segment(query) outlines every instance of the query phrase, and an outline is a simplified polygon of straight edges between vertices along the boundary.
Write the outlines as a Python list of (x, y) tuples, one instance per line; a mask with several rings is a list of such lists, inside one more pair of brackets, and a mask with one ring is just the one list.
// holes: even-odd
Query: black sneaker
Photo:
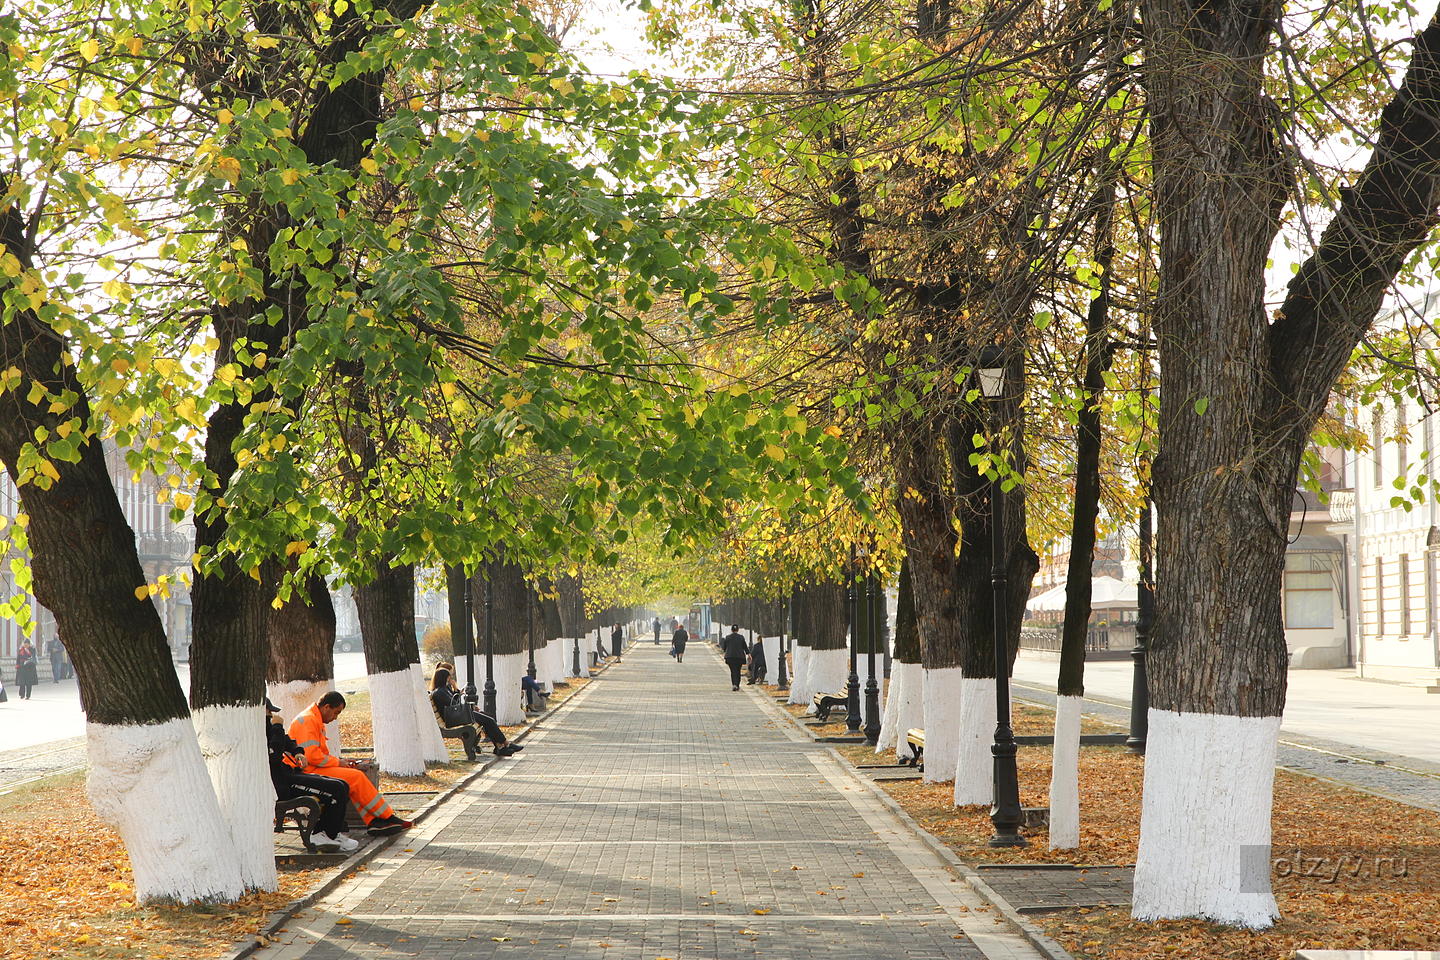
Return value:
[(385, 818), (378, 818), (372, 821), (368, 828), (368, 833), (373, 836), (385, 836), (397, 833), (411, 826), (411, 822), (392, 816)]

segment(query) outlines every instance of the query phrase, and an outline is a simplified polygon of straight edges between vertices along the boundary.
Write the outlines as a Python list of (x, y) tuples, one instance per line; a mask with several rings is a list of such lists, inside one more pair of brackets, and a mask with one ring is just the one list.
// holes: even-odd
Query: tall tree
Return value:
[(1163, 380), (1159, 453), (1154, 464), (1159, 590), (1155, 637), (1149, 658), (1151, 704), (1141, 832), (1135, 879), (1134, 914), (1144, 919), (1195, 916), (1248, 927), (1269, 926), (1279, 912), (1270, 890), (1270, 825), (1275, 752), (1286, 687), (1287, 654), (1280, 608), (1288, 516), (1303, 450), (1339, 375), (1410, 254), (1432, 232), (1440, 202), (1440, 22), (1433, 20), (1416, 38), (1404, 81), (1380, 113), (1373, 149), (1273, 316), (1265, 309), (1265, 268), (1293, 180), (1276, 107), (1266, 94), (1266, 57), (1281, 28), (1282, 6), (1269, 0), (1143, 0), (1142, 13), (1160, 255), (1159, 295), (1154, 319)]

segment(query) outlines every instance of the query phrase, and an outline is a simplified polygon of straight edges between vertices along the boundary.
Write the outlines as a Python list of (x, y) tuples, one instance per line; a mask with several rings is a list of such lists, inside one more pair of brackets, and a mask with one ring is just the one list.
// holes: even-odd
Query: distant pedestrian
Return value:
[(656, 646), (660, 643), (661, 627), (662, 627), (660, 618), (658, 616), (653, 619), (652, 627), (653, 629), (653, 641)]
[(623, 627), (619, 624), (615, 624), (611, 632), (610, 638), (611, 644), (611, 654), (618, 657), (621, 655), (623, 643)]
[(724, 637), (721, 642), (721, 650), (725, 661), (730, 670), (732, 689), (736, 691), (740, 690), (741, 672), (749, 653), (749, 645), (743, 636), (739, 632), (739, 625), (731, 625), (731, 632)]
[(749, 684), (763, 683), (767, 674), (767, 665), (764, 647), (763, 638), (756, 636), (750, 647), (749, 654)]
[(52, 670), (52, 683), (60, 683), (64, 678), (64, 671), (65, 649), (57, 637), (46, 642), (46, 650)]
[(683, 655), (689, 638), (689, 634), (684, 625), (677, 622), (677, 626), (672, 636), (672, 644), (670, 652), (677, 662), (683, 662)]
[(17, 651), (16, 666), (16, 682), (19, 692), (20, 699), (31, 699), (34, 686), (38, 683), (37, 656), (34, 646), (27, 640), (23, 641)]

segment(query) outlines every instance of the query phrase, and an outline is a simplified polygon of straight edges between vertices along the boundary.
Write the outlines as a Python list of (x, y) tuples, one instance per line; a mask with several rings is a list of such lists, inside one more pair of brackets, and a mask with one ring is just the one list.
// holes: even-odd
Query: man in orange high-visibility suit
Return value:
[(341, 779), (347, 784), (350, 797), (366, 822), (369, 834), (377, 836), (392, 834), (412, 826), (411, 822), (397, 817), (389, 803), (370, 781), (366, 774), (355, 761), (336, 758), (329, 753), (325, 724), (335, 720), (346, 707), (345, 697), (336, 690), (323, 695), (318, 702), (305, 710), (293, 720), (288, 730), (289, 736), (304, 750), (305, 766), (303, 772)]

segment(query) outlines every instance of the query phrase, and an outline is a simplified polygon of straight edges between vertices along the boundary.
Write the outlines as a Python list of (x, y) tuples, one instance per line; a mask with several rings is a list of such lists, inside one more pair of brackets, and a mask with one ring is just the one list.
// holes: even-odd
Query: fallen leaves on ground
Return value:
[[(1283, 918), (1267, 931), (1244, 931), (1198, 920), (1142, 922), (1131, 919), (1127, 908), (1108, 908), (1047, 914), (1032, 918), (1079, 960), (1153, 960), (1158, 957), (1246, 960), (1290, 957), (1299, 949), (1435, 949), (1440, 929), (1440, 824), (1428, 811), (1282, 770), (1276, 773), (1272, 834), (1272, 883)], [(1081, 841), (1078, 851), (1052, 851), (1045, 830), (1027, 830), (1028, 848), (989, 848), (992, 831), (987, 808), (953, 806), (953, 784), (898, 780), (879, 784), (925, 829), (943, 841), (968, 863), (1062, 863), (1100, 865), (1133, 864), (1136, 855), (1144, 760), (1121, 747), (1084, 747), (1080, 761)], [(1017, 764), (1023, 806), (1047, 807), (1051, 757), (1049, 747), (1020, 747)], [(1016, 708), (1016, 734), (1050, 734), (1053, 712), (1026, 705)], [(843, 744), (839, 751), (853, 763), (876, 763), (874, 749)], [(1090, 721), (1090, 732), (1114, 732), (1117, 728)]]

